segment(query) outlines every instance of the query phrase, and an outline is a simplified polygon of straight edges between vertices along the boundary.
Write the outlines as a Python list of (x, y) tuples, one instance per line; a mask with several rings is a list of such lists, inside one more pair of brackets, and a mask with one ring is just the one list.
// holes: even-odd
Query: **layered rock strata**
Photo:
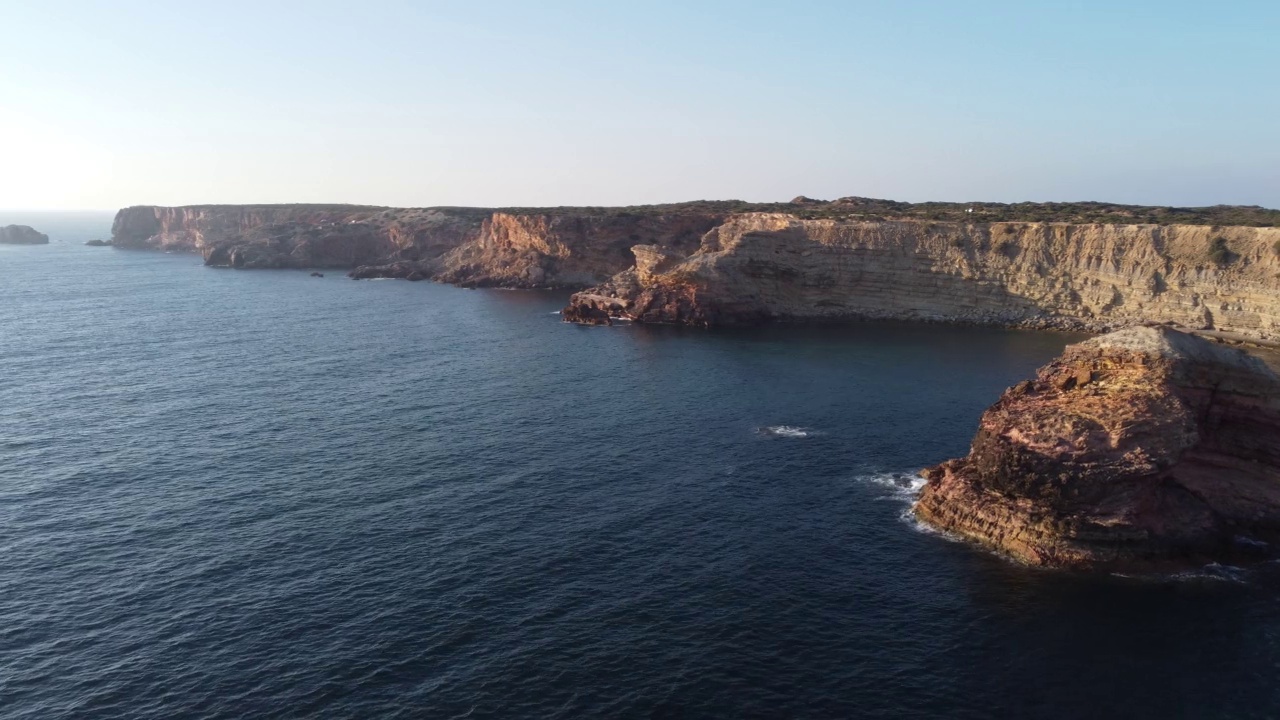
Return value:
[(24, 245), (49, 244), (49, 239), (47, 235), (39, 232), (29, 226), (12, 224), (0, 227), (0, 244)]
[(1280, 379), (1264, 363), (1242, 351), (1165, 327), (1133, 327), (1073, 345), (1031, 380), (1012, 387), (983, 415), (969, 455), (924, 471), (927, 482), (913, 510), (920, 520), (1031, 565), (1092, 570), (1159, 569), (1274, 555), (1280, 538)]
[(735, 215), (705, 235), (695, 252), (658, 244), (641, 244), (634, 248), (635, 264), (605, 283), (574, 295), (562, 316), (571, 321), (602, 322), (611, 316), (642, 322), (703, 325), (748, 324), (769, 321), (824, 321), (862, 318), (920, 320), (1103, 331), (1140, 321), (1175, 322), (1190, 328), (1225, 330), (1259, 338), (1280, 337), (1280, 228), (1046, 223), (971, 223), (906, 220), (804, 220), (788, 214), (750, 213)]
[[(1255, 339), (1280, 338), (1280, 227), (1268, 227), (1280, 214), (1258, 208), (1141, 208), (1092, 204), (952, 207), (845, 198), (831, 203), (800, 198), (783, 212), (742, 212), (748, 203), (706, 202), (632, 208), (565, 208), (494, 210), (459, 208), (400, 209), (342, 205), (135, 207), (119, 211), (113, 230), (114, 246), (201, 253), (209, 265), (243, 268), (326, 268), (352, 270), (352, 276), (430, 279), (470, 286), (589, 288), (574, 296), (562, 316), (569, 321), (606, 324), (616, 317), (641, 322), (713, 325), (876, 318), (958, 322), (1103, 331), (1142, 321), (1175, 322), (1190, 328), (1235, 332)], [(1016, 217), (1074, 218), (1075, 222), (929, 220), (928, 215), (977, 218)], [(1087, 218), (1179, 220), (1204, 224), (1133, 224), (1079, 222)], [(1206, 224), (1220, 220), (1248, 222), (1258, 226)]]
[(636, 214), (599, 209), (518, 213), (461, 208), (398, 209), (345, 206), (250, 206), (132, 207), (119, 211), (113, 227), (113, 243), (116, 247), (201, 253), (207, 265), (238, 268), (350, 268), (354, 278), (433, 279), (462, 285), (528, 288), (551, 287), (581, 288), (601, 282), (632, 265), (631, 246), (648, 241), (693, 252), (703, 234), (724, 220), (727, 214), (710, 211), (655, 212)]

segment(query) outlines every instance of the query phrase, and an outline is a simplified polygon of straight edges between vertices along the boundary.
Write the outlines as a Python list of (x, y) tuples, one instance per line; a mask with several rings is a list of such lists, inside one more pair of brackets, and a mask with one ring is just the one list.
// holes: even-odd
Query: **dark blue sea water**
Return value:
[(44, 220), (54, 245), (0, 248), (0, 712), (3, 718), (544, 718), (623, 717), (1272, 718), (1280, 716), (1280, 582), (1275, 568), (1215, 569), (1176, 579), (1082, 577), (1025, 569), (918, 529), (904, 519), (915, 469), (965, 452), (980, 413), (1004, 389), (1056, 354), (1070, 338), (1053, 334), (883, 324), (729, 332), (644, 327), (582, 328), (559, 323), (563, 294), (464, 290), (426, 283), (350, 281), (338, 274), (207, 269), (194, 257), (83, 247), (78, 242), (105, 234), (109, 216)]

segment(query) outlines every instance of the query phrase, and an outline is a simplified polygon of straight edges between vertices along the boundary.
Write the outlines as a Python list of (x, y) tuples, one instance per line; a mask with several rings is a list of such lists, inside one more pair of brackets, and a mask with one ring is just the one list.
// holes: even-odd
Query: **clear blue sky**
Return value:
[(283, 2), (0, 2), (0, 208), (61, 209), (209, 202), (352, 202), (394, 205), (509, 205), (628, 204), (699, 199), (786, 200), (798, 194), (827, 198), (854, 194), (908, 200), (1102, 200), (1156, 204), (1259, 204), (1280, 208), (1280, 3), (1273, 0), (1078, 2), (989, 1), (773, 2)]

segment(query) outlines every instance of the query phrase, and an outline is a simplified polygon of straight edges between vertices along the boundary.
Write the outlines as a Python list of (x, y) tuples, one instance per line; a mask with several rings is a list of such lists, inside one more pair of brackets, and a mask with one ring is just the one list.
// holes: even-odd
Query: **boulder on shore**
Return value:
[(12, 224), (0, 227), (0, 244), (28, 245), (43, 244), (49, 244), (48, 236), (35, 230), (29, 226)]
[(927, 482), (913, 510), (920, 520), (1031, 565), (1090, 570), (1163, 570), (1245, 558), (1272, 557), (1280, 547), (1280, 378), (1259, 359), (1239, 350), (1163, 326), (1128, 328), (1073, 345), (1032, 379), (1009, 389), (983, 416), (969, 455), (923, 471)]

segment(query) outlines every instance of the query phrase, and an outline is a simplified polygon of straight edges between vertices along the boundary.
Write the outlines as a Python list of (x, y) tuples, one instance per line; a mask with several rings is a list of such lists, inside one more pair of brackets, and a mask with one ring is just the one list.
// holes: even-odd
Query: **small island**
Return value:
[(100, 239), (94, 239), (83, 243), (87, 246), (98, 247), (107, 247), (112, 245), (111, 241)]
[(983, 415), (969, 455), (926, 470), (927, 482), (913, 511), (920, 520), (1029, 565), (1098, 571), (1158, 571), (1274, 557), (1280, 540), (1280, 379), (1267, 365), (1247, 352), (1165, 326), (1136, 326), (1072, 345), (1033, 379), (1014, 386)]
[(31, 226), (11, 224), (0, 228), (0, 244), (21, 245), (49, 244), (48, 236), (35, 230)]

